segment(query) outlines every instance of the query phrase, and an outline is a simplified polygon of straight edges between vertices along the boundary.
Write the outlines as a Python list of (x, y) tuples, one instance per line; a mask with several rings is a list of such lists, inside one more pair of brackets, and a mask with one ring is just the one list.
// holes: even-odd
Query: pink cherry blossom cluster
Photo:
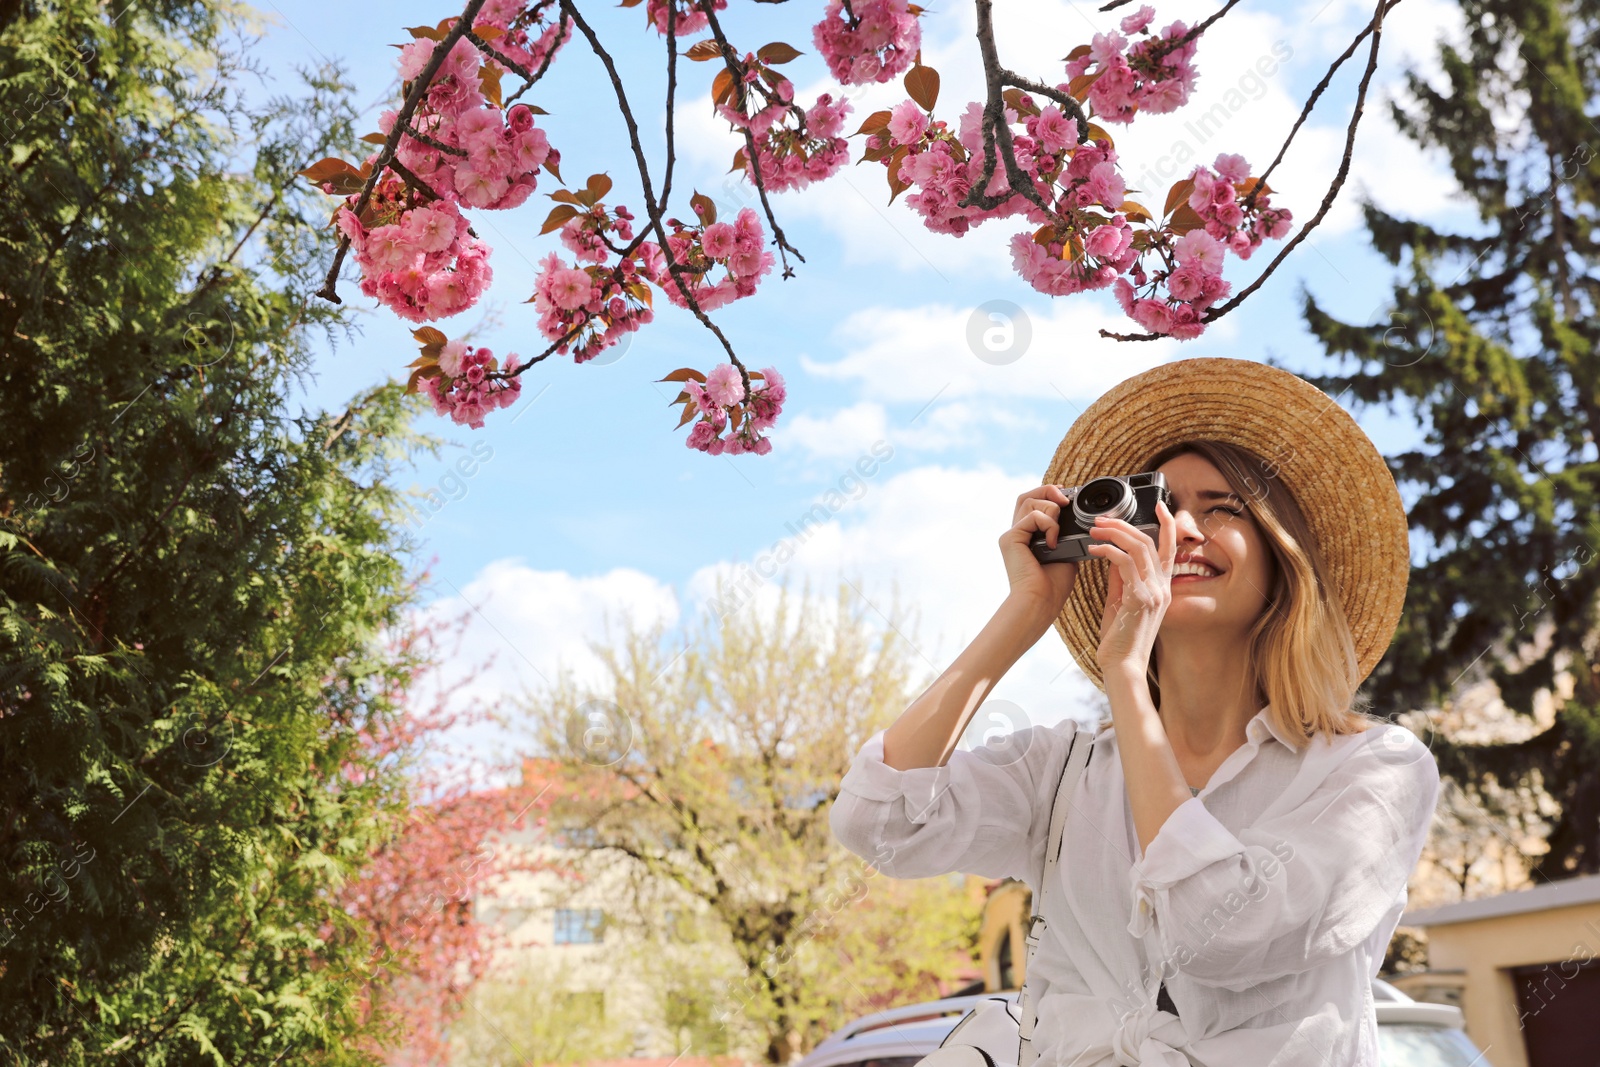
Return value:
[(1035, 289), (1052, 296), (1104, 288), (1136, 264), (1139, 254), (1129, 220), (1120, 209), (1125, 192), (1122, 177), (1114, 165), (1116, 152), (1103, 140), (1079, 146), (1061, 176), (1061, 190), (1054, 206), (1070, 223), (1047, 225), (1034, 234), (1019, 233), (1010, 240), (1014, 267)]
[[(457, 199), (469, 207), (497, 210), (511, 209), (525, 202), (537, 186), (537, 170), (548, 161), (558, 164), (560, 155), (550, 147), (544, 131), (534, 125), (534, 112), (525, 104), (516, 104), (503, 114), (497, 107), (477, 106), (452, 115), (419, 110), (413, 118), (413, 128), (434, 141), (449, 147), (450, 152), (403, 134), (396, 153), (401, 163), (423, 180), (436, 195)], [(387, 135), (398, 115), (387, 110), (380, 118), (380, 129)]]
[[(821, 181), (831, 176), (848, 161), (848, 145), (841, 133), (844, 120), (852, 108), (845, 98), (835, 102), (830, 94), (824, 92), (811, 108), (803, 112), (793, 107), (784, 121), (773, 125), (755, 140), (762, 184), (769, 192), (802, 188), (814, 181)], [(740, 150), (739, 159), (747, 176), (755, 181), (747, 150)], [(791, 126), (787, 118), (798, 118), (799, 126)]]
[(1246, 208), (1250, 186), (1248, 165), (1241, 155), (1223, 153), (1216, 158), (1213, 171), (1198, 166), (1190, 176), (1195, 186), (1188, 199), (1189, 206), (1204, 220), (1206, 232), (1243, 259), (1247, 259), (1265, 238), (1280, 239), (1288, 233), (1293, 214), (1287, 209), (1270, 207), (1270, 192), (1262, 188)]
[[(666, 220), (674, 230), (668, 237), (668, 250), (673, 260), (687, 269), (680, 274), (702, 311), (714, 310), (734, 300), (754, 294), (758, 281), (773, 267), (774, 255), (764, 249), (764, 231), (755, 210), (745, 207), (740, 210), (733, 223), (714, 221), (702, 226), (686, 227), (677, 219)], [(688, 307), (677, 284), (664, 269), (653, 279), (675, 306)], [(724, 268), (724, 275), (714, 284), (708, 282), (707, 277), (718, 264)]]
[[(686, 441), (687, 446), (713, 455), (753, 453), (764, 455), (771, 451), (771, 441), (761, 433), (774, 425), (786, 398), (785, 381), (775, 367), (763, 367), (759, 374), (764, 384), (751, 390), (748, 397), (739, 369), (731, 362), (713, 367), (703, 384), (692, 379), (685, 382), (685, 388), (701, 417), (692, 428)], [(733, 432), (723, 438), (723, 430), (728, 428), (731, 414)]]
[(571, 38), (571, 23), (562, 18), (558, 0), (536, 0), (531, 4), (526, 0), (487, 0), (473, 24), (474, 31), (488, 37), (484, 30), (494, 28), (504, 31), (490, 42), (494, 48), (527, 71), (536, 71), (545, 66), (551, 55)]
[(633, 215), (626, 207), (619, 206), (609, 213), (602, 204), (597, 204), (587, 211), (566, 221), (560, 228), (560, 240), (579, 262), (603, 264), (610, 255), (605, 235), (613, 233), (624, 243), (631, 242), (634, 236), (632, 225)]
[(420, 202), (395, 175), (385, 174), (375, 187), (364, 213), (373, 224), (365, 227), (346, 203), (336, 213), (336, 224), (347, 237), (361, 271), (360, 288), (364, 294), (375, 299), (405, 319), (418, 323), (455, 314), (471, 306), (493, 278), (488, 262), (489, 246), (470, 234), (467, 221), (454, 202), (446, 199)]
[(742, 73), (737, 84), (721, 99), (715, 102), (715, 110), (736, 129), (748, 129), (754, 137), (761, 138), (791, 111), (793, 104), (793, 84), (789, 79), (764, 62), (754, 53), (746, 53), (741, 62)]
[(842, 84), (849, 85), (888, 81), (904, 72), (911, 64), (920, 47), (919, 8), (905, 0), (852, 0), (847, 10), (844, 0), (829, 0), (823, 18), (813, 27), (813, 40), (833, 76)]
[[(488, 264), (489, 247), (474, 235), (459, 208), (506, 209), (521, 205), (536, 188), (536, 171), (547, 162), (556, 166), (560, 157), (534, 123), (534, 110), (520, 103), (503, 112), (485, 98), (480, 74), (483, 62), (480, 50), (464, 39), (452, 46), (411, 122), (427, 141), (403, 134), (395, 157), (425, 188), (407, 190), (408, 181), (391, 172), (382, 177), (362, 219), (352, 212), (357, 196), (351, 193), (337, 215), (338, 226), (349, 238), (362, 274), (361, 290), (408, 320), (421, 322), (457, 314), (473, 306), (493, 277)], [(400, 70), (404, 79), (416, 78), (431, 59), (438, 42), (421, 35), (401, 49)], [(498, 2), (477, 24), (503, 30), (520, 5)], [(390, 109), (379, 117), (380, 132), (388, 135), (399, 115)]]
[(539, 315), (538, 325), (545, 338), (557, 342), (577, 328), (576, 335), (562, 343), (557, 350), (564, 354), (571, 350), (576, 363), (586, 362), (653, 319), (648, 281), (659, 283), (667, 268), (658, 246), (650, 242), (641, 242), (635, 253), (608, 267), (602, 262), (586, 267), (567, 264), (553, 251), (541, 261), (532, 300)]
[[(1155, 11), (1147, 4), (1120, 22), (1121, 32), (1095, 34), (1090, 45), (1075, 51), (1066, 67), (1069, 77), (1093, 76), (1088, 98), (1098, 119), (1114, 123), (1129, 123), (1137, 112), (1166, 113), (1187, 102), (1197, 76), (1192, 60), (1198, 44), (1194, 38), (1178, 46), (1171, 43), (1189, 32), (1184, 22), (1176, 20), (1156, 35), (1147, 30)], [(1132, 45), (1123, 34), (1149, 34)]]
[[(1030, 206), (1019, 197), (1009, 197), (994, 209), (966, 208), (959, 203), (981, 178), (982, 162), (981, 107), (971, 103), (962, 120), (959, 138), (944, 121), (932, 119), (915, 101), (907, 100), (891, 111), (887, 126), (875, 131), (868, 140), (869, 156), (886, 164), (900, 183), (916, 190), (907, 197), (907, 205), (923, 217), (924, 225), (933, 232), (960, 236), (982, 221), (1026, 211)], [(987, 191), (991, 195), (1002, 195), (1010, 191), (1003, 170), (997, 168)], [(1017, 112), (1006, 108), (1006, 121), (1015, 122)]]
[[(651, 25), (663, 36), (667, 33), (668, 21), (668, 2), (676, 3), (677, 11), (673, 19), (674, 36), (679, 37), (696, 33), (709, 25), (709, 17), (701, 5), (704, 0), (647, 0), (647, 17)], [(727, 7), (727, 0), (716, 0), (713, 10), (722, 11)]]
[(1138, 297), (1134, 285), (1145, 285), (1143, 269), (1132, 272), (1133, 283), (1119, 276), (1115, 281), (1113, 291), (1123, 311), (1149, 332), (1187, 340), (1198, 337), (1204, 330), (1203, 314), (1215, 302), (1228, 294), (1232, 286), (1221, 277), (1224, 246), (1204, 230), (1190, 230), (1170, 243), (1175, 265), (1148, 283), (1152, 292), (1164, 281), (1171, 296)]
[[(1273, 209), (1267, 192), (1261, 190), (1247, 210), (1239, 201), (1250, 187), (1248, 164), (1239, 154), (1219, 154), (1212, 170), (1198, 165), (1189, 177), (1194, 186), (1186, 203), (1204, 225), (1190, 229), (1171, 242), (1169, 266), (1148, 281), (1142, 269), (1131, 271), (1132, 283), (1118, 277), (1113, 291), (1124, 311), (1148, 331), (1184, 339), (1196, 338), (1204, 330), (1203, 314), (1231, 291), (1231, 285), (1221, 277), (1225, 255), (1230, 251), (1246, 259), (1265, 238), (1279, 239), (1288, 233), (1292, 216), (1288, 209)], [(1139, 297), (1138, 287), (1152, 290), (1149, 296)], [(1155, 291), (1165, 284), (1166, 297)]]
[(445, 342), (438, 358), (439, 375), (421, 378), (419, 387), (432, 402), (435, 414), (450, 416), (454, 422), (476, 429), (483, 426), (485, 413), (513, 404), (520, 395), (521, 383), (519, 378), (488, 378), (489, 372), (500, 370), (509, 375), (520, 366), (517, 354), (508, 355), (503, 369), (488, 348), (477, 348), (459, 340)]

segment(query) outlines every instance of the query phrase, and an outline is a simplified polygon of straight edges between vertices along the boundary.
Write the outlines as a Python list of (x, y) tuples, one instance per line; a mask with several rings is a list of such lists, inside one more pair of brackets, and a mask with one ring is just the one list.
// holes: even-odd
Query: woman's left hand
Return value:
[(1105, 674), (1127, 669), (1136, 677), (1144, 677), (1153, 651), (1154, 642), (1171, 599), (1171, 578), (1174, 565), (1176, 534), (1175, 522), (1163, 501), (1155, 506), (1160, 528), (1157, 542), (1123, 519), (1098, 520), (1090, 535), (1097, 539), (1087, 548), (1090, 555), (1110, 561), (1107, 598), (1101, 625), (1101, 638), (1096, 660)]

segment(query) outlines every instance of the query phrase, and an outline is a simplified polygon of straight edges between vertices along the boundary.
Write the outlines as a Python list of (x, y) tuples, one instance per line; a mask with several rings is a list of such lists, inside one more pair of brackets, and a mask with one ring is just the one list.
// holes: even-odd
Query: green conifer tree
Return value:
[(1338, 321), (1306, 294), (1304, 318), (1329, 355), (1355, 369), (1306, 378), (1358, 411), (1375, 405), (1415, 413), (1423, 434), (1420, 447), (1389, 457), (1390, 468), (1410, 501), (1414, 563), (1404, 618), (1389, 653), (1369, 681), (1376, 711), (1388, 714), (1437, 705), (1469, 684), (1492, 678), (1508, 707), (1528, 716), (1541, 689), (1556, 697), (1555, 724), (1520, 743), (1471, 745), (1431, 739), (1442, 770), (1474, 795), (1488, 778), (1550, 796), (1561, 811), (1530, 874), (1543, 881), (1600, 872), (1600, 467), (1595, 446), (1600, 428), (1600, 251), (1594, 230), (1600, 185), (1600, 3), (1566, 0), (1463, 0), (1465, 41), (1439, 44), (1443, 85), (1409, 72), (1406, 99), (1391, 105), (1397, 124), (1417, 144), (1441, 150), (1481, 225), (1449, 230), (1363, 206), (1373, 245), (1396, 268), (1391, 313), (1373, 325)]
[(263, 100), (261, 82), (246, 77), (249, 11), (221, 2), (0, 4), (0, 618), (0, 1064), (363, 1063), (356, 1038), (368, 953), (334, 891), (389, 831), (405, 785), (365, 747), (363, 732), (386, 720), (406, 666), (379, 655), (375, 638), (400, 621), (411, 596), (390, 474), (421, 443), (409, 430), (412, 407), (396, 386), (371, 391), (338, 417), (292, 414), (287, 392), (307, 366), (318, 332), (344, 328), (340, 310), (311, 297), (326, 263), (326, 204), (293, 175), (308, 159), (355, 150), (347, 87), (334, 69), (307, 73), (308, 95)]

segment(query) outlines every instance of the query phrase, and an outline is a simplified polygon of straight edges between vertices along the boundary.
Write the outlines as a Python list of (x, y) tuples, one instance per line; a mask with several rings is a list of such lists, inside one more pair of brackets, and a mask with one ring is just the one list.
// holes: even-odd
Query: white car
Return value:
[[(910, 1005), (868, 1015), (831, 1034), (799, 1063), (798, 1067), (912, 1067), (919, 1059), (935, 1050), (963, 1015), (980, 1001), (999, 995), (1014, 1001), (1016, 995), (1013, 991), (1001, 994), (976, 994)], [(1475, 1067), (1483, 1062), (1482, 1053), (1464, 1033), (1462, 1012), (1453, 1006), (1418, 1002), (1385, 981), (1372, 980), (1379, 1037), (1380, 1057), (1384, 1067)]]

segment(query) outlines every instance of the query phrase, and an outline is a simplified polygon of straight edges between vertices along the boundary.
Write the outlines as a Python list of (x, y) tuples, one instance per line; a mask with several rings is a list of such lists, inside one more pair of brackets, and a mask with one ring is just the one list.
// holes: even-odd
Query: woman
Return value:
[[(1425, 841), (1438, 791), (1437, 763), (1413, 734), (1369, 716), (1355, 692), (1387, 647), (1398, 620), (1410, 566), (1405, 513), (1385, 461), (1351, 418), (1318, 389), (1289, 373), (1244, 360), (1191, 358), (1132, 377), (1100, 398), (1070, 428), (1042, 485), (1022, 495), (1001, 545), (1011, 591), (991, 620), (941, 677), (856, 755), (831, 814), (836, 837), (893, 877), (924, 877), (956, 871), (1027, 880), (1038, 891), (1051, 806), (1076, 724), (1029, 729), (969, 752), (954, 746), (984, 696), (1052, 623), (1111, 705), (1065, 819), (1058, 882), (1046, 896), (1045, 929), (1026, 976), (1038, 1017), (1032, 1040), (1040, 1066), (1377, 1067), (1376, 1017), (1369, 988), (1406, 901), (1406, 883)], [(1155, 539), (1121, 519), (1096, 521), (1086, 561), (1040, 564), (1028, 544), (1039, 531), (1053, 548), (1070, 500), (1061, 487), (1148, 470), (1165, 474), (1172, 504), (1158, 505)]]

